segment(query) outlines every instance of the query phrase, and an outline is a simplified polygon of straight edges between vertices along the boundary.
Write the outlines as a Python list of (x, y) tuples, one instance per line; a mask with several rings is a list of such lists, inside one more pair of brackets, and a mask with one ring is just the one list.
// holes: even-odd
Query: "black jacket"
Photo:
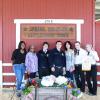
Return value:
[(65, 53), (61, 50), (62, 51), (58, 51), (55, 47), (55, 49), (51, 50), (49, 59), (50, 65), (50, 67), (56, 67), (54, 66), (59, 67), (65, 67), (66, 66), (66, 62)]
[(49, 62), (49, 58), (50, 52), (48, 50), (46, 53), (42, 51), (44, 50), (41, 50), (37, 53), (38, 59), (38, 64), (39, 68), (42, 67), (49, 67), (50, 66)]

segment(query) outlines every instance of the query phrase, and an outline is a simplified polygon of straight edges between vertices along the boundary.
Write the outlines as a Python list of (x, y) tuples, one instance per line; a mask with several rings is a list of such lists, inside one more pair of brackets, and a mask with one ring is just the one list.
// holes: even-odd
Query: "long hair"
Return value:
[(68, 43), (70, 45), (70, 49), (73, 49), (73, 46), (71, 42), (70, 41), (66, 41), (64, 44), (64, 48), (67, 52), (66, 44)]
[[(26, 47), (26, 43), (24, 41), (20, 41), (18, 47), (19, 51), (21, 49), (21, 45), (23, 42)], [(25, 47), (24, 50), (26, 50)]]

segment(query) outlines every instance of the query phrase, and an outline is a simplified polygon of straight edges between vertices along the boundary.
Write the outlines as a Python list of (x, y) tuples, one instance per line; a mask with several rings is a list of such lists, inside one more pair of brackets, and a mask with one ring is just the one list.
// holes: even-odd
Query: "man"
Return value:
[(38, 55), (38, 66), (39, 76), (40, 80), (43, 76), (47, 76), (50, 75), (50, 69), (49, 62), (48, 57), (49, 59), (49, 53), (48, 49), (49, 45), (48, 42), (45, 42), (44, 41), (43, 46), (42, 50), (39, 51), (37, 55)]
[(65, 71), (66, 61), (64, 52), (61, 50), (62, 46), (62, 42), (61, 41), (57, 41), (56, 44), (56, 48), (53, 49), (50, 54), (50, 65), (52, 74), (56, 76), (56, 77), (60, 75), (62, 76), (63, 75)]
[[(86, 77), (87, 83), (89, 90), (89, 95), (96, 95), (97, 93), (97, 70), (96, 61), (99, 61), (99, 58), (97, 52), (93, 49), (91, 44), (88, 44), (86, 45), (87, 55), (91, 63), (91, 70), (86, 72)], [(92, 80), (94, 82), (91, 82), (91, 78)]]
[(83, 92), (85, 92), (85, 78), (84, 71), (82, 71), (82, 65), (84, 58), (86, 55), (86, 51), (85, 50), (81, 48), (81, 45), (79, 41), (75, 42), (75, 52), (74, 50), (75, 56), (75, 62), (74, 60), (75, 66), (75, 73), (74, 71), (76, 83), (78, 88), (81, 88), (79, 89)]

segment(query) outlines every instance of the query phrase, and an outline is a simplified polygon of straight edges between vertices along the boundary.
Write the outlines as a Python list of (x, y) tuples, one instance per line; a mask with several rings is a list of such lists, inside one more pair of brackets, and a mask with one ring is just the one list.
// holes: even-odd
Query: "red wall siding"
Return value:
[(95, 47), (99, 55), (100, 58), (100, 22), (97, 22), (95, 23), (96, 27), (96, 32), (95, 35), (96, 33), (95, 38), (96, 47)]
[(84, 19), (85, 21), (84, 25), (82, 25), (82, 41), (83, 45), (88, 42), (92, 43), (93, 24), (93, 13), (94, 15), (93, 8), (94, 10), (93, 1), (95, 0), (3, 0), (3, 62), (8, 63), (6, 62), (11, 62), (10, 57), (11, 59), (11, 54), (13, 50), (15, 47), (15, 28), (14, 19), (26, 18), (30, 19), (29, 18), (35, 19), (42, 18), (40, 19), (49, 18), (56, 19), (54, 18), (63, 19)]
[(2, 60), (2, 0), (0, 3), (0, 60)]

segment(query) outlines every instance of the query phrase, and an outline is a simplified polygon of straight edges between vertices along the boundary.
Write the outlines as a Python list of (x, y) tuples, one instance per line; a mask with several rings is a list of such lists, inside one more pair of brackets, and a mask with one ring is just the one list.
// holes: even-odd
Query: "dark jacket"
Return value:
[(58, 51), (55, 47), (55, 49), (51, 50), (49, 59), (50, 65), (50, 67), (65, 67), (66, 66), (66, 62), (65, 53), (61, 50), (62, 51)]
[(49, 51), (45, 52), (47, 53), (43, 52), (43, 50), (41, 50), (37, 53), (38, 59), (38, 64), (39, 68), (43, 67), (47, 67), (46, 68), (50, 66), (49, 63), (49, 58), (50, 52)]

